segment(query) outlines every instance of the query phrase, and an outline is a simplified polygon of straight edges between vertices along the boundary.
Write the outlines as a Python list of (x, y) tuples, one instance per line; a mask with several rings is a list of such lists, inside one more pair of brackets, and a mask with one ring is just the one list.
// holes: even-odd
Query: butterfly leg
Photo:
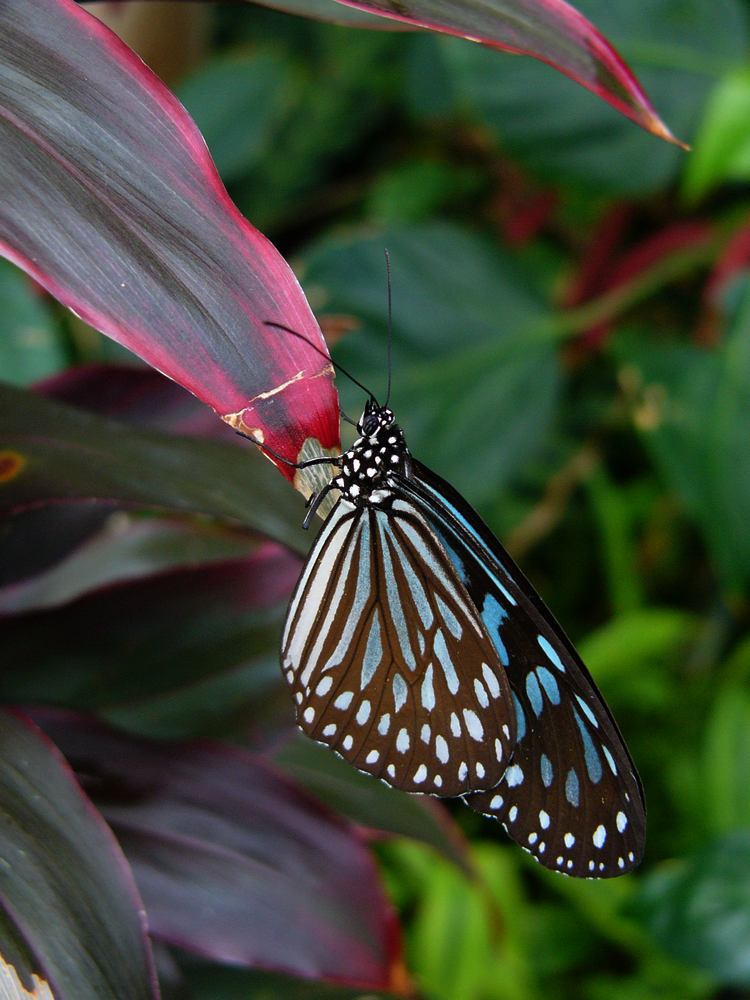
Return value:
[(307, 530), (320, 505), (324, 499), (332, 489), (336, 488), (333, 483), (329, 483), (316, 493), (311, 495), (306, 504), (308, 508), (306, 515), (303, 522), (303, 528)]
[(250, 435), (238, 430), (235, 433), (253, 443), (262, 451), (281, 462), (287, 466), (296, 469), (303, 469), (314, 466), (327, 464), (339, 467), (343, 462), (343, 457), (342, 455), (311, 459), (307, 459), (300, 462), (292, 462), (273, 449), (259, 441)]

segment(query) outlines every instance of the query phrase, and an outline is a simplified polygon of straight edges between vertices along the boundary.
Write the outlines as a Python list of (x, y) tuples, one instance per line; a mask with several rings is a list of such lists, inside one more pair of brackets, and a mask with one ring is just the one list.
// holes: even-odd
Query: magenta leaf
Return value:
[(0, 879), (0, 952), (26, 982), (33, 972), (49, 984), (56, 1000), (151, 1000), (158, 996), (143, 910), (130, 870), (108, 827), (80, 789), (55, 747), (26, 719), (4, 711), (0, 715)]
[(152, 935), (184, 949), (221, 962), (287, 972), (304, 978), (323, 979), (375, 989), (391, 986), (400, 950), (394, 916), (380, 886), (374, 864), (358, 831), (320, 806), (264, 760), (242, 750), (209, 744), (165, 744), (134, 740), (81, 717), (39, 712), (39, 721), (84, 778), (92, 796), (121, 843), (143, 895)]
[[(174, 96), (114, 34), (70, 0), (4, 0), (0, 14), (0, 250), (79, 315), (210, 404), (232, 427), (251, 433), (290, 460), (296, 460), (307, 441), (306, 453), (338, 447), (338, 407), (327, 351), (312, 313), (290, 268), (268, 240), (245, 221), (227, 196), (198, 130)], [(268, 320), (290, 326), (298, 337), (267, 326)], [(293, 480), (293, 470), (283, 466), (284, 475)]]
[[(395, 3), (390, 0), (336, 0), (332, 3), (321, 0), (261, 0), (265, 5), (301, 15), (335, 22), (344, 20), (335, 13), (336, 2), (349, 9), (393, 20), (398, 26), (421, 27), (468, 39), (502, 51), (531, 56), (550, 65), (591, 91), (648, 131), (667, 141), (681, 145), (659, 117), (633, 73), (606, 38), (574, 7), (562, 0), (408, 0)], [(372, 23), (365, 21), (358, 26), (373, 27)]]
[(484, 44), (490, 47), (517, 54), (529, 55), (552, 66), (591, 91), (642, 127), (660, 138), (681, 145), (658, 116), (635, 76), (610, 43), (578, 10), (563, 0), (453, 0), (402, 0), (396, 5), (386, 0), (339, 0), (345, 5), (412, 25), (431, 29)]

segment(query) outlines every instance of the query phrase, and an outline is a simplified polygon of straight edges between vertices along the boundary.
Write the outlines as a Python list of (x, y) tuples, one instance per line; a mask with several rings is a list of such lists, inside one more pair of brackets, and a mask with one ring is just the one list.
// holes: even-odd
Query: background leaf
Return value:
[(31, 282), (5, 261), (0, 266), (0, 314), (3, 318), (3, 335), (0, 339), (0, 371), (4, 380), (19, 385), (24, 385), (48, 375), (64, 367), (66, 360), (65, 353), (56, 335), (55, 327), (49, 310), (35, 291)]
[(228, 963), (276, 969), (301, 976), (381, 988), (391, 985), (391, 968), (398, 958), (398, 941), (390, 909), (378, 885), (374, 865), (355, 830), (326, 811), (263, 761), (242, 751), (213, 745), (167, 745), (134, 740), (75, 716), (59, 713), (39, 716), (41, 723), (91, 788), (91, 793), (115, 832), (131, 864), (147, 908), (151, 933), (187, 950)]
[(745, 515), (750, 488), (750, 472), (745, 445), (750, 398), (750, 284), (745, 280), (735, 288), (723, 346), (712, 354), (684, 344), (645, 344), (641, 339), (620, 339), (617, 349), (619, 357), (638, 371), (644, 400), (635, 417), (660, 468), (702, 530), (718, 570), (728, 588), (741, 586), (746, 580), (750, 558), (750, 536)]
[[(93, 499), (206, 514), (259, 529), (300, 549), (306, 547), (299, 525), (300, 506), (289, 489), (276, 478), (269, 463), (249, 444), (243, 451), (233, 445), (190, 439), (179, 439), (151, 431), (143, 431), (57, 404), (36, 395), (0, 385), (0, 417), (4, 430), (3, 444), (19, 464), (18, 472), (0, 485), (0, 510), (7, 513), (50, 502), (78, 502)], [(42, 436), (37, 428), (55, 428)]]
[(726, 836), (714, 842), (693, 859), (673, 869), (654, 873), (644, 886), (638, 906), (644, 921), (656, 940), (669, 952), (686, 962), (711, 973), (717, 981), (733, 986), (745, 986), (750, 980), (750, 952), (748, 948), (747, 874), (750, 833), (746, 829)]
[(29, 722), (7, 712), (0, 713), (0, 852), (7, 862), (0, 868), (0, 895), (3, 905), (0, 935), (4, 957), (18, 960), (19, 954), (8, 951), (8, 929), (23, 943), (25, 964), (19, 971), (26, 975), (33, 971), (50, 982), (57, 1000), (114, 1000), (158, 997), (142, 908), (129, 868), (106, 826), (83, 794), (53, 746)]
[[(327, 241), (311, 249), (306, 256), (305, 285), (311, 297), (325, 312), (353, 317), (362, 330), (347, 336), (335, 356), (380, 396), (385, 396), (387, 303), (384, 286), (383, 246), (388, 248), (392, 259), (394, 304), (393, 399), (414, 455), (437, 471), (454, 470), (453, 482), (478, 504), (486, 502), (520, 476), (524, 468), (539, 453), (554, 417), (559, 386), (559, 371), (553, 344), (538, 334), (545, 315), (541, 293), (522, 266), (464, 230), (448, 224), (434, 223), (424, 226), (392, 228), (375, 237), (367, 235)], [(362, 392), (341, 383), (343, 406), (358, 416), (362, 406)]]
[[(529, 169), (546, 180), (560, 180), (609, 195), (639, 195), (651, 192), (673, 179), (685, 161), (685, 154), (636, 130), (580, 88), (559, 79), (546, 68), (530, 61), (514, 60), (496, 66), (492, 52), (450, 41), (429, 40), (431, 57), (444, 61), (453, 112), (466, 112), (487, 128), (494, 139)], [(602, 0), (586, 0), (577, 6), (616, 41), (677, 136), (692, 141), (713, 83), (729, 69), (740, 66), (747, 42), (746, 11), (736, 0), (690, 0), (677, 6), (669, 0), (615, 6)]]

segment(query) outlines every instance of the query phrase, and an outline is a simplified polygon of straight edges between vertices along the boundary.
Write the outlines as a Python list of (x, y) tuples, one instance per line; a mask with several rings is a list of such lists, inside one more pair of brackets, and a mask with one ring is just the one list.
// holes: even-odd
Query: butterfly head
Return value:
[(394, 422), (394, 413), (387, 407), (382, 406), (371, 397), (366, 404), (357, 426), (359, 433), (366, 438), (374, 438), (380, 430), (390, 428)]

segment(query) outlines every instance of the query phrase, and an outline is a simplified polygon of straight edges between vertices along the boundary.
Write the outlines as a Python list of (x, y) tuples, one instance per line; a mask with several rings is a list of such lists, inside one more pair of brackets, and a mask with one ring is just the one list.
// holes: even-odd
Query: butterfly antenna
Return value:
[[(264, 321), (264, 325), (282, 330), (304, 341), (314, 350), (329, 361), (333, 366), (351, 381), (360, 388), (377, 404), (377, 399), (373, 393), (340, 364), (330, 357), (328, 353), (318, 346), (313, 343), (305, 336), (285, 325), (272, 321)], [(345, 416), (342, 411), (342, 416), (350, 423), (356, 426), (356, 422)]]
[(386, 408), (389, 403), (391, 395), (392, 369), (392, 343), (393, 339), (392, 316), (392, 291), (391, 270), (390, 255), (387, 247), (384, 252), (386, 268), (387, 284), (387, 331), (388, 335), (387, 346), (387, 393), (385, 403)]

